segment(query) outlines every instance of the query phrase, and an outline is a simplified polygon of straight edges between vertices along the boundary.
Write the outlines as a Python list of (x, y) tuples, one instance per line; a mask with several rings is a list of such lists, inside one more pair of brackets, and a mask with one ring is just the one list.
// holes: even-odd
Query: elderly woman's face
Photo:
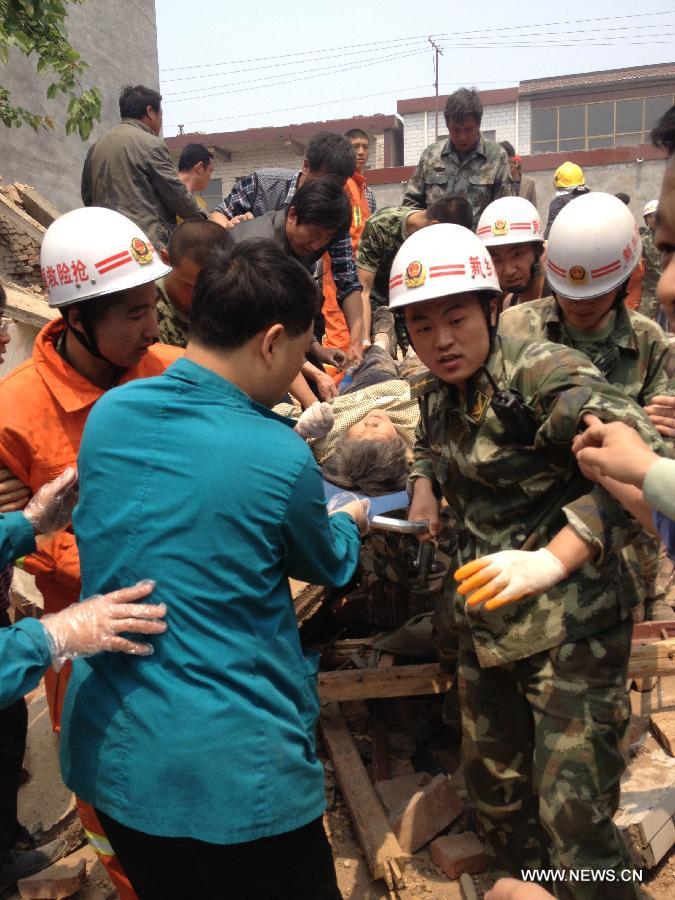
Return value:
[(395, 440), (398, 434), (390, 418), (387, 413), (381, 410), (373, 410), (357, 423), (350, 428), (346, 435), (347, 439), (358, 440), (368, 440), (391, 441)]

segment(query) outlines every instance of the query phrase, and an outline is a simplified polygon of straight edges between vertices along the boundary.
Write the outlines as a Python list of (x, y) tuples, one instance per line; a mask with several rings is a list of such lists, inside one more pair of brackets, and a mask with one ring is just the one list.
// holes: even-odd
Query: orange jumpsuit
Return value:
[[(337, 291), (331, 272), (331, 263), (329, 253), (324, 253), (322, 258), (323, 272), (323, 293), (324, 301), (322, 309), (325, 320), (325, 331), (324, 344), (329, 347), (347, 350), (350, 344), (349, 331), (343, 314), (337, 300)], [(352, 176), (346, 181), (345, 190), (352, 207), (352, 219), (350, 227), (350, 234), (354, 257), (366, 222), (370, 215), (370, 209), (365, 192), (366, 179), (355, 171)]]
[[(34, 492), (76, 462), (83, 430), (90, 410), (104, 392), (81, 375), (56, 352), (55, 345), (65, 326), (60, 318), (45, 325), (37, 336), (31, 357), (0, 380), (0, 465), (7, 467)], [(37, 587), (43, 595), (45, 612), (57, 612), (80, 599), (79, 555), (72, 530), (63, 530), (48, 538), (39, 538), (37, 551), (24, 559), (25, 570), (35, 575)], [(123, 900), (131, 900), (136, 896), (110, 848), (92, 808), (78, 800), (78, 808), (83, 825)], [(136, 366), (124, 371), (119, 383), (160, 374), (183, 352), (165, 344), (154, 344)], [(56, 673), (50, 668), (45, 675), (46, 693), (54, 730), (60, 730), (60, 719), (70, 668), (69, 663)]]

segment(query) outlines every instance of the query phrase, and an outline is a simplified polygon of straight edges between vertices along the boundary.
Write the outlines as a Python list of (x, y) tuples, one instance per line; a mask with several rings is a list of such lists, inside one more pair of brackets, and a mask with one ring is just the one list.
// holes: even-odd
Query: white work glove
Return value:
[(23, 514), (31, 523), (36, 534), (49, 534), (65, 528), (70, 520), (73, 510), (78, 498), (78, 488), (77, 473), (74, 468), (67, 468), (63, 473), (51, 482), (42, 486), (33, 496), (23, 510)]
[(40, 620), (46, 631), (53, 667), (57, 672), (67, 659), (92, 655), (102, 651), (118, 651), (136, 655), (150, 655), (155, 651), (151, 644), (134, 642), (119, 635), (124, 632), (147, 634), (158, 634), (166, 631), (167, 623), (159, 621), (166, 613), (166, 605), (138, 604), (133, 602), (150, 594), (155, 586), (155, 581), (140, 581), (135, 586), (91, 598), (68, 607), (58, 613), (45, 615)]
[(334, 420), (334, 416), (332, 408), (329, 403), (317, 401), (304, 410), (299, 418), (294, 430), (304, 439), (313, 438), (320, 438), (329, 433), (333, 426)]
[(458, 593), (462, 596), (467, 596), (467, 606), (475, 606), (484, 602), (484, 609), (490, 611), (517, 600), (544, 592), (568, 575), (563, 563), (545, 548), (535, 551), (507, 550), (485, 556), (464, 565), (454, 573), (455, 580), (459, 582)]
[(332, 496), (327, 505), (328, 514), (332, 515), (338, 512), (343, 512), (348, 514), (356, 523), (362, 537), (368, 533), (370, 525), (369, 515), (371, 506), (370, 500), (358, 498), (355, 494), (348, 492), (341, 492)]

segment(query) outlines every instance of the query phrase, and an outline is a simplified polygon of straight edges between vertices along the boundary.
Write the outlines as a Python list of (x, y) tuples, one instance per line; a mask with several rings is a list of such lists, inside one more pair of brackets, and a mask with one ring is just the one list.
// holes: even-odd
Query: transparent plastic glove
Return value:
[(71, 518), (72, 512), (78, 498), (78, 490), (77, 473), (74, 468), (67, 468), (61, 475), (51, 482), (41, 487), (30, 500), (22, 512), (31, 523), (36, 534), (48, 534), (65, 528)]
[(489, 611), (531, 595), (542, 593), (566, 577), (567, 573), (563, 563), (545, 548), (534, 551), (506, 550), (477, 559), (463, 566), (454, 573), (454, 578), (459, 582), (458, 593), (463, 596), (467, 596), (467, 606), (474, 606), (485, 602), (484, 609)]
[(294, 430), (304, 439), (313, 438), (320, 438), (329, 433), (333, 426), (334, 420), (334, 414), (332, 408), (328, 402), (316, 402), (309, 406), (300, 416)]
[(92, 655), (102, 651), (123, 652), (135, 655), (150, 655), (155, 651), (151, 644), (135, 642), (121, 636), (123, 632), (147, 634), (158, 634), (166, 631), (167, 623), (159, 621), (166, 613), (166, 605), (138, 604), (133, 602), (149, 595), (155, 587), (155, 581), (139, 581), (135, 586), (92, 598), (66, 608), (59, 613), (45, 615), (40, 620), (47, 633), (53, 668), (58, 671), (67, 659)]
[(367, 535), (370, 526), (369, 517), (371, 502), (367, 499), (360, 499), (355, 494), (348, 492), (340, 492), (332, 497), (327, 505), (328, 514), (331, 515), (337, 512), (344, 512), (351, 516), (357, 525), (361, 536)]

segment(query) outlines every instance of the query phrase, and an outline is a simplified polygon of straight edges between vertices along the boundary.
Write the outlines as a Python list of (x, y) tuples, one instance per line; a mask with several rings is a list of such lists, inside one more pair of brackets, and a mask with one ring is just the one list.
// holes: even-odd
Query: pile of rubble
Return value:
[(42, 282), (40, 270), (40, 247), (46, 229), (60, 214), (47, 199), (32, 187), (24, 184), (16, 183), (7, 185), (0, 185), (0, 278), (5, 282), (9, 282), (27, 289), (42, 293)]

